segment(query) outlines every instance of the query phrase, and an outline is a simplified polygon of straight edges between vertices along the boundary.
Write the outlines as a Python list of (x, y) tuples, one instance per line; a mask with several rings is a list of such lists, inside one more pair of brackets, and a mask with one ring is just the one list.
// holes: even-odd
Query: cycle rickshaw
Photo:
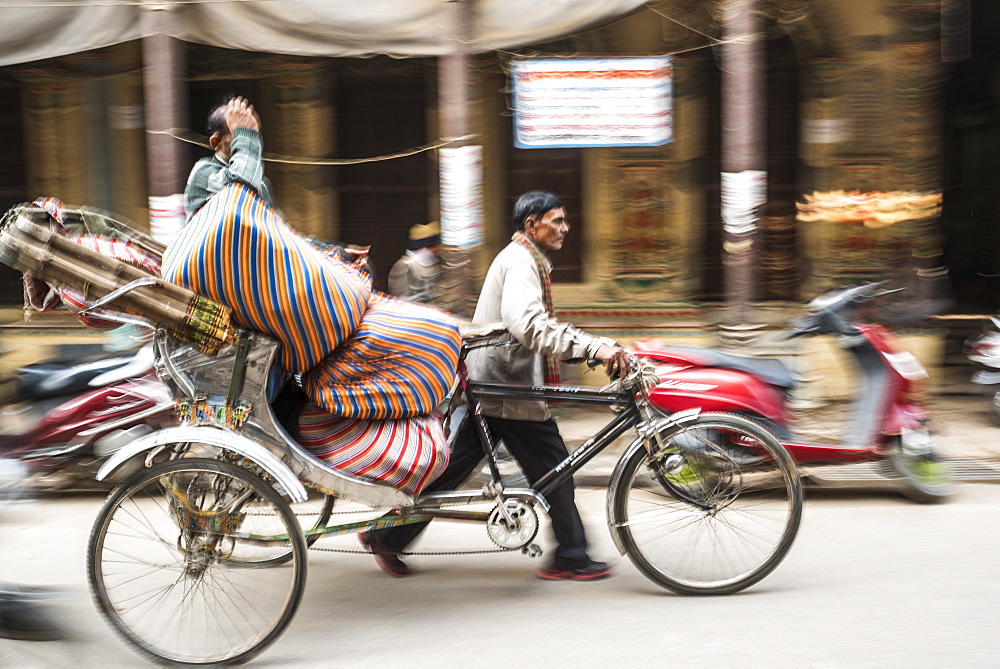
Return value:
[[(641, 389), (655, 370), (640, 366), (605, 389), (509, 386), (469, 382), (461, 365), (455, 389), (468, 401), (470, 419), (477, 421), (491, 480), (481, 488), (416, 495), (327, 468), (293, 440), (271, 408), (280, 388), (275, 339), (230, 324), (226, 308), (54, 234), (28, 209), (0, 223), (0, 262), (56, 285), (72, 285), (95, 301), (92, 312), (111, 307), (156, 329), (157, 371), (174, 395), (183, 425), (149, 434), (125, 446), (106, 462), (98, 476), (122, 481), (105, 502), (95, 522), (87, 551), (88, 578), (97, 607), (121, 637), (155, 660), (189, 664), (244, 663), (277, 639), (292, 619), (306, 586), (306, 550), (318, 537), (436, 519), (480, 521), (497, 549), (539, 554), (535, 539), (547, 494), (619, 437), (634, 429), (637, 436), (624, 451), (612, 475), (607, 498), (608, 524), (617, 549), (656, 584), (682, 594), (727, 594), (746, 588), (770, 574), (787, 553), (799, 528), (802, 500), (801, 484), (792, 461), (771, 433), (752, 421), (730, 414), (660, 414), (646, 402)], [(527, 488), (506, 488), (497, 464), (497, 449), (476, 409), (481, 396), (542, 398), (610, 407), (616, 410), (608, 424), (548, 474)], [(374, 517), (356, 522), (329, 524), (335, 497), (369, 508)], [(467, 332), (464, 347), (511, 345), (507, 334), (488, 327)], [(314, 495), (322, 504), (316, 515), (298, 518), (293, 507)], [(487, 511), (468, 509), (485, 503)]]

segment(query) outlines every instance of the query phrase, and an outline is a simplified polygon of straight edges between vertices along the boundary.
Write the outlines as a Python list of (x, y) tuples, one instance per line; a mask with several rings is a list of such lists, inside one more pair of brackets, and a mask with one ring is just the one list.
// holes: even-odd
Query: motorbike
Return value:
[(152, 346), (145, 346), (132, 355), (101, 355), (74, 363), (46, 362), (27, 366), (15, 372), (15, 403), (5, 407), (4, 425), (19, 425), (14, 433), (0, 436), (0, 457), (17, 459), (26, 471), (28, 489), (36, 491), (72, 491), (106, 489), (107, 485), (96, 482), (95, 475), (105, 460), (131, 441), (160, 428), (177, 424), (173, 403), (168, 390), (154, 374)]
[[(650, 404), (669, 413), (695, 408), (710, 412), (730, 412), (750, 417), (775, 434), (799, 465), (832, 465), (877, 461), (881, 474), (894, 481), (905, 496), (917, 502), (934, 503), (946, 500), (951, 495), (951, 479), (948, 466), (935, 451), (929, 428), (929, 413), (917, 397), (918, 383), (928, 375), (915, 356), (901, 349), (890, 333), (880, 325), (853, 321), (860, 305), (896, 291), (883, 289), (886, 281), (839, 288), (813, 299), (807, 306), (806, 315), (794, 323), (786, 338), (834, 334), (841, 346), (851, 353), (861, 374), (862, 387), (853, 402), (852, 419), (838, 444), (813, 443), (795, 437), (788, 397), (795, 384), (791, 373), (780, 360), (745, 357), (714, 349), (664, 346), (651, 342), (636, 341), (636, 354), (655, 363), (661, 382), (650, 391)], [(740, 457), (740, 449), (733, 448), (733, 457)]]
[(971, 378), (972, 383), (982, 386), (982, 392), (985, 398), (989, 415), (996, 424), (1000, 424), (1000, 318), (990, 317), (982, 332), (967, 339), (964, 346), (964, 353), (968, 359), (976, 368)]

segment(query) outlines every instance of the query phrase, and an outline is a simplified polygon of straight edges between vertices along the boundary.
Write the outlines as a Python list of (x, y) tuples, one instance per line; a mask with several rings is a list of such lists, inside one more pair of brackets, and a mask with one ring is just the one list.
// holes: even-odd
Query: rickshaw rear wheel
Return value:
[[(289, 506), (274, 488), (242, 467), (213, 459), (183, 459), (161, 463), (139, 472), (109, 495), (98, 515), (88, 545), (87, 564), (90, 590), (98, 608), (118, 634), (148, 657), (176, 664), (226, 664), (246, 662), (272, 644), (289, 624), (301, 600), (305, 585), (307, 548), (300, 525)], [(287, 563), (264, 569), (247, 569), (240, 563), (264, 560), (291, 552)]]

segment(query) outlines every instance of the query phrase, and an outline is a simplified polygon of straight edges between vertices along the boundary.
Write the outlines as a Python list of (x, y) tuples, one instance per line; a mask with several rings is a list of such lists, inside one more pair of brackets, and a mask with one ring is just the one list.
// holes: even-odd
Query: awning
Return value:
[[(168, 33), (182, 40), (226, 48), (319, 57), (354, 57), (382, 54), (404, 57), (437, 56), (448, 50), (445, 23), (445, 0), (202, 0), (181, 0), (180, 4), (165, 0), (147, 5), (174, 5), (168, 13)], [(0, 0), (0, 67), (95, 49), (142, 37), (146, 25), (140, 0), (122, 0), (115, 5), (99, 0)], [(644, 0), (464, 0), (471, 3), (470, 50), (481, 52), (542, 43), (613, 20), (643, 6)]]

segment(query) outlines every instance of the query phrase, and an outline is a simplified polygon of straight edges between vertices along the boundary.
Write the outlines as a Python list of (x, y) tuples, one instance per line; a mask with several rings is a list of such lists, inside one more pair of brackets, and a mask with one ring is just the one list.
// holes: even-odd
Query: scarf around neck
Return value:
[[(548, 268), (543, 255), (536, 245), (521, 231), (516, 231), (512, 237), (512, 241), (528, 250), (535, 264), (541, 282), (543, 301), (549, 316), (554, 317), (555, 315), (552, 296), (550, 272)], [(549, 385), (560, 385), (560, 378), (559, 361), (550, 355), (545, 357), (545, 371), (544, 384)]]

